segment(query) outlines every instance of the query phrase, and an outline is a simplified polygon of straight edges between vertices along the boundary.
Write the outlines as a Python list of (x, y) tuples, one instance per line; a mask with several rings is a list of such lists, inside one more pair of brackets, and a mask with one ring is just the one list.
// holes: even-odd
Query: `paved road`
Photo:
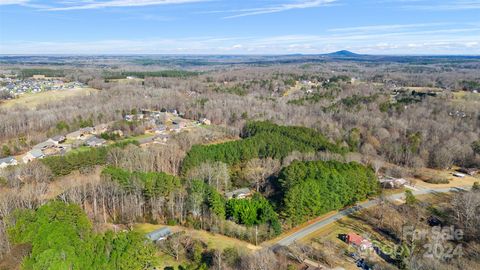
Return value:
[[(378, 199), (368, 201), (364, 202), (350, 208), (339, 211), (338, 213), (328, 218), (314, 223), (277, 241), (274, 245), (287, 246), (298, 240), (299, 240), (316, 231), (342, 218), (360, 210), (376, 205), (380, 202)], [(415, 187), (417, 188), (411, 188), (414, 195), (422, 195), (432, 193), (443, 193), (448, 192), (459, 191), (468, 189), (468, 187), (458, 187), (435, 189), (429, 189), (421, 188)], [(394, 201), (395, 200), (404, 200), (404, 193), (399, 193), (387, 197), (387, 199)]]

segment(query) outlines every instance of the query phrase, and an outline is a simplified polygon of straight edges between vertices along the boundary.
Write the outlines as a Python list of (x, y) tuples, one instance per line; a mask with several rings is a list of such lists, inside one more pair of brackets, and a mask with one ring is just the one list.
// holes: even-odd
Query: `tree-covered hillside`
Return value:
[(90, 270), (103, 269), (107, 270), (122, 269), (126, 270), (139, 269), (150, 269), (155, 263), (155, 249), (143, 235), (133, 232), (122, 232), (116, 234), (110, 231), (103, 234), (94, 233), (91, 223), (81, 208), (77, 205), (53, 201), (42, 206), (35, 210), (20, 210), (14, 213), (8, 231), (9, 236), (13, 244), (29, 244), (32, 248), (30, 255), (24, 258), (22, 269), (75, 269)]
[(207, 145), (196, 145), (189, 151), (182, 164), (182, 171), (184, 173), (206, 161), (216, 161), (223, 162), (229, 165), (234, 165), (255, 158), (265, 158), (269, 157), (277, 159), (282, 159), (293, 151), (306, 152), (328, 151), (338, 153), (345, 153), (347, 150), (339, 146), (328, 141), (328, 139), (320, 133), (308, 128), (291, 126), (280, 126), (266, 121), (264, 122), (250, 122), (246, 124), (243, 133), (243, 139), (238, 141), (234, 141), (221, 144)]
[(282, 215), (292, 224), (298, 224), (312, 218), (333, 210), (339, 209), (343, 207), (365, 199), (369, 196), (377, 193), (379, 188), (377, 179), (372, 169), (354, 162), (348, 163), (343, 163), (335, 161), (314, 161), (312, 162), (295, 162), (281, 171), (278, 180), (282, 190), (283, 196)]

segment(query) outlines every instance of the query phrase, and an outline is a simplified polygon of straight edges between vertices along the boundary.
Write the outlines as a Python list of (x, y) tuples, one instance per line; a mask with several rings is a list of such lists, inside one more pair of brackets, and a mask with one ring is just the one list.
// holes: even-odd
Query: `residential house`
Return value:
[(0, 161), (0, 169), (1, 169), (5, 168), (9, 166), (13, 166), (18, 164), (17, 160), (13, 157), (9, 156), (11, 157), (1, 158)]
[(65, 142), (66, 138), (65, 136), (59, 135), (57, 136), (55, 136), (47, 140), (47, 142), (51, 142), (55, 144), (56, 145), (60, 144), (61, 143)]
[(159, 229), (149, 233), (145, 236), (149, 239), (154, 242), (156, 242), (164, 240), (173, 233), (171, 231), (168, 227), (164, 227), (164, 228)]
[(106, 142), (107, 141), (101, 138), (99, 138), (92, 136), (94, 137), (91, 137), (85, 141), (85, 145), (92, 147), (98, 147), (104, 145)]
[(362, 250), (367, 250), (373, 248), (373, 246), (371, 242), (367, 239), (365, 239), (361, 236), (355, 233), (348, 233), (345, 239), (346, 243), (353, 245), (361, 249)]
[(382, 187), (385, 188), (390, 188), (394, 189), (403, 187), (407, 182), (408, 181), (402, 178), (384, 177), (382, 178), (380, 178), (379, 181)]
[(43, 150), (57, 146), (56, 145), (55, 143), (49, 140), (46, 141), (41, 143), (40, 143), (34, 146), (33, 145), (33, 149), (38, 149)]
[(29, 151), (22, 159), (24, 163), (27, 163), (32, 161), (36, 159), (40, 159), (46, 157), (41, 149), (34, 149), (30, 151)]
[(243, 199), (248, 197), (252, 195), (252, 193), (250, 189), (248, 188), (243, 188), (235, 190), (234, 190), (230, 192), (225, 193), (225, 196), (229, 199), (235, 198), (239, 199)]

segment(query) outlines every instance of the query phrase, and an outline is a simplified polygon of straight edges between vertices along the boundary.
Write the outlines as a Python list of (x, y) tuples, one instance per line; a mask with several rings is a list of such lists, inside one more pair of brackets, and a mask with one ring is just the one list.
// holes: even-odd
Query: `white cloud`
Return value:
[(264, 14), (275, 13), (291, 10), (298, 9), (303, 9), (312, 8), (329, 5), (339, 0), (303, 0), (291, 3), (286, 3), (274, 6), (257, 8), (247, 9), (232, 10), (222, 11), (220, 12), (233, 13), (239, 13), (234, 15), (223, 17), (227, 19)]
[(81, 1), (80, 3), (72, 2), (67, 3), (65, 6), (48, 8), (45, 10), (54, 11), (79, 10), (96, 9), (112, 7), (137, 7), (144, 6), (163, 5), (184, 4), (210, 1), (208, 0), (111, 0), (107, 1)]
[(363, 32), (378, 31), (405, 30), (414, 28), (415, 29), (428, 27), (441, 26), (450, 25), (447, 23), (418, 23), (414, 24), (396, 24), (382, 25), (360, 26), (350, 27), (338, 28), (334, 28), (327, 30), (330, 32), (342, 32), (359, 31)]
[(167, 38), (132, 40), (102, 40), (87, 42), (32, 42), (16, 41), (0, 43), (0, 53), (7, 54), (253, 54), (322, 53), (345, 49), (360, 53), (379, 54), (471, 54), (480, 55), (480, 28), (471, 27), (463, 29), (451, 29), (428, 31), (410, 31), (390, 33), (340, 33), (320, 35), (287, 35), (264, 37), (229, 37), (221, 36), (215, 37)]
[(25, 4), (29, 2), (29, 0), (0, 0), (0, 5), (20, 5)]

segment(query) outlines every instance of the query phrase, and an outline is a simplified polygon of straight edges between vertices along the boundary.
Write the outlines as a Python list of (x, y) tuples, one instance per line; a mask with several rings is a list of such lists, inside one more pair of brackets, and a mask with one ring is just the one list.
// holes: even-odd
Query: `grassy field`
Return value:
[(455, 104), (468, 104), (477, 105), (479, 102), (480, 104), (480, 93), (475, 93), (464, 91), (453, 92), (454, 99), (451, 101)]
[(70, 97), (79, 96), (84, 96), (89, 95), (97, 90), (90, 88), (74, 88), (76, 89), (57, 91), (49, 91), (38, 93), (32, 93), (23, 95), (18, 98), (10, 100), (5, 101), (0, 103), (0, 107), (5, 108), (10, 108), (15, 106), (19, 106), (26, 107), (32, 110), (34, 110), (40, 105), (54, 101), (60, 101)]
[[(427, 168), (423, 168), (419, 170), (418, 174), (420, 174), (420, 179), (414, 178), (416, 186), (424, 188), (447, 188), (456, 186), (461, 187), (468, 186), (472, 186), (475, 181), (480, 181), (479, 177), (466, 176), (463, 178), (453, 176), (453, 174), (457, 168), (453, 168), (452, 170), (440, 170)], [(449, 184), (433, 184), (422, 181), (426, 179), (433, 177), (440, 177), (445, 178), (449, 180)]]
[(84, 152), (85, 152), (91, 149), (91, 147), (87, 146), (80, 146), (80, 147), (73, 149), (68, 153), (73, 154)]

